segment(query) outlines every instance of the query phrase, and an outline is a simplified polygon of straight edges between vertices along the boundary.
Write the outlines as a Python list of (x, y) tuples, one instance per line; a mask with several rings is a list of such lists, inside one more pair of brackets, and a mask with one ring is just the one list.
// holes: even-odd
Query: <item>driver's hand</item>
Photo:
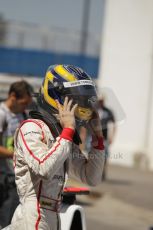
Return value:
[(76, 124), (75, 123), (75, 117), (74, 113), (76, 108), (78, 105), (76, 104), (72, 106), (72, 101), (74, 100), (68, 100), (68, 97), (66, 97), (64, 101), (64, 103), (62, 107), (61, 105), (58, 101), (57, 99), (56, 101), (59, 113), (58, 118), (60, 123), (63, 128), (70, 128), (75, 129)]
[(98, 138), (103, 136), (102, 133), (102, 128), (101, 123), (98, 112), (96, 110), (93, 114), (92, 118), (91, 119), (88, 123), (89, 128), (92, 134), (93, 135), (97, 137), (98, 137)]

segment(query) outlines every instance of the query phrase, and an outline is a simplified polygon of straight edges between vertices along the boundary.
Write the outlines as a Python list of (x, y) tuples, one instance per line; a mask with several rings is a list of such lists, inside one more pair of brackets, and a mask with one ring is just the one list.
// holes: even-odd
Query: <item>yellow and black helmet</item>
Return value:
[(57, 112), (57, 106), (55, 100), (59, 101), (62, 106), (66, 96), (68, 96), (68, 98), (73, 99), (73, 103), (77, 103), (79, 105), (78, 106), (75, 112), (76, 118), (77, 118), (83, 121), (88, 121), (92, 116), (93, 111), (97, 101), (97, 96), (94, 83), (89, 75), (80, 68), (70, 65), (53, 65), (48, 68), (40, 91), (41, 102), (41, 106), (45, 105), (45, 110), (47, 109), (53, 113)]

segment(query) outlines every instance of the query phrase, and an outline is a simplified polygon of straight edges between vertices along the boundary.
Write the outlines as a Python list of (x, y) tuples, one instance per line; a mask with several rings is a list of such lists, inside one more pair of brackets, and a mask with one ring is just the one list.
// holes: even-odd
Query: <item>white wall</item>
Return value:
[(116, 140), (111, 149), (112, 154), (123, 153), (122, 158), (118, 159), (110, 159), (115, 163), (119, 163), (129, 165), (133, 165), (133, 155), (136, 151), (140, 151), (146, 154), (149, 158), (153, 169), (153, 120), (149, 121), (149, 126), (147, 129), (147, 121), (152, 118), (151, 111), (153, 115), (153, 100), (148, 102), (152, 90), (150, 86), (151, 78), (153, 78), (152, 68), (153, 60), (153, 1), (151, 0), (106, 0), (106, 8), (104, 26), (102, 33), (102, 37), (101, 58), (99, 74), (99, 85), (102, 87), (109, 87), (113, 90), (126, 114), (126, 119), (124, 124), (118, 126), (118, 130)]

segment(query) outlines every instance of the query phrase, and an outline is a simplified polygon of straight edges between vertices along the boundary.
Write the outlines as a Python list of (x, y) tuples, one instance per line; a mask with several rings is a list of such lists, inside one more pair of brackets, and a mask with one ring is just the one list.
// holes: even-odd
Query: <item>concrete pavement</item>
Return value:
[[(81, 196), (77, 199), (84, 207), (87, 219), (87, 230), (150, 230), (151, 226), (153, 226), (153, 172), (146, 172), (138, 170), (131, 168), (127, 168), (119, 166), (109, 166), (108, 171), (108, 175), (107, 180), (97, 187), (95, 188), (91, 188), (91, 192), (90, 196)], [(81, 185), (74, 182), (71, 184)]]

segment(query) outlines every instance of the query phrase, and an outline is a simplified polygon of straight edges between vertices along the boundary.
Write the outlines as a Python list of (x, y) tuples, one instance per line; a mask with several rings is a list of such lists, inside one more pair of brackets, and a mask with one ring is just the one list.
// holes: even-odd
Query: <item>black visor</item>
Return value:
[[(97, 105), (97, 95), (95, 87), (91, 80), (86, 82), (89, 83), (91, 82), (91, 84), (86, 84), (80, 83), (83, 85), (73, 86), (73, 81), (72, 83), (70, 81), (68, 86), (70, 86), (72, 85), (72, 87), (64, 87), (63, 94), (64, 97), (67, 96), (71, 99), (73, 99), (73, 103), (77, 103), (79, 106), (87, 108), (92, 108), (96, 105), (95, 104)], [(76, 85), (77, 83), (76, 81), (76, 83), (74, 82)], [(67, 84), (66, 82), (65, 86)]]

